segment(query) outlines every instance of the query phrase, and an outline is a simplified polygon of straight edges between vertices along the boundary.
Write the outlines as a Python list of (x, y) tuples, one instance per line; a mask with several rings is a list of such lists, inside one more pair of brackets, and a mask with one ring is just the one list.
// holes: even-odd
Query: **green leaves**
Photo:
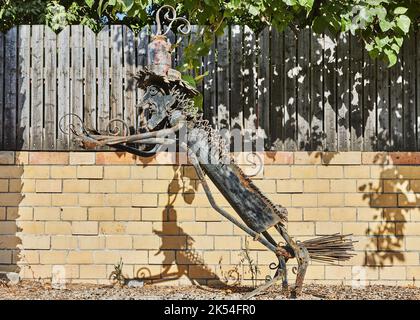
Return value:
[(85, 1), (88, 6), (88, 7), (92, 8), (95, 1), (93, 0), (85, 0)]
[(405, 33), (408, 33), (410, 27), (411, 21), (409, 17), (405, 15), (401, 15), (396, 18), (396, 23), (399, 28)]

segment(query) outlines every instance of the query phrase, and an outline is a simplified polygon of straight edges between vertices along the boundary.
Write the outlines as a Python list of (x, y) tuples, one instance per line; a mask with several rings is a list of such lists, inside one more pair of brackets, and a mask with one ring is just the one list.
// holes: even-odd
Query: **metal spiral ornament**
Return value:
[[(71, 133), (76, 136), (80, 137), (81, 136), (88, 135), (88, 133), (84, 125), (83, 121), (79, 115), (72, 113), (68, 113), (61, 117), (59, 121), (59, 129), (63, 134), (68, 135)], [(68, 121), (68, 123), (66, 123), (66, 118)]]
[[(166, 36), (172, 26), (176, 22), (180, 22), (180, 24), (177, 28), (178, 32), (184, 35), (188, 35), (191, 31), (191, 27), (190, 22), (186, 19), (182, 17), (176, 17), (176, 10), (172, 6), (168, 5), (164, 5), (158, 9), (156, 13), (156, 20), (157, 30), (155, 36), (160, 35)], [(168, 23), (166, 31), (162, 33), (164, 24), (165, 21), (170, 23)], [(161, 10), (166, 10), (163, 16), (164, 20), (161, 22)]]

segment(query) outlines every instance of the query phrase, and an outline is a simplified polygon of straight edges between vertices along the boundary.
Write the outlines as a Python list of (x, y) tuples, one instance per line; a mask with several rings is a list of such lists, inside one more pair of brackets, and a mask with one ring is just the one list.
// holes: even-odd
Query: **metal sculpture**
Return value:
[[(142, 156), (150, 156), (155, 154), (161, 146), (177, 143), (179, 147), (187, 152), (190, 161), (194, 167), (212, 207), (223, 216), (262, 244), (276, 255), (278, 262), (270, 264), (270, 269), (275, 270), (274, 276), (263, 285), (245, 297), (249, 298), (281, 279), (283, 288), (288, 289), (286, 262), (296, 257), (298, 266), (293, 270), (297, 273), (295, 285), (290, 292), (295, 296), (300, 294), (306, 270), (311, 259), (331, 263), (347, 260), (352, 256), (353, 242), (347, 235), (334, 234), (300, 242), (295, 240), (288, 234), (285, 224), (287, 220), (287, 208), (272, 203), (255, 185), (230, 156), (225, 141), (194, 106), (192, 98), (198, 94), (197, 90), (182, 79), (179, 72), (171, 68), (171, 45), (167, 39), (166, 34), (171, 26), (177, 21), (182, 22), (177, 31), (186, 35), (190, 30), (189, 22), (183, 18), (177, 18), (174, 9), (169, 6), (163, 6), (156, 12), (157, 31), (148, 47), (148, 65), (138, 72), (136, 77), (138, 84), (145, 92), (138, 106), (137, 131), (130, 135), (130, 127), (121, 120), (111, 120), (108, 133), (104, 134), (84, 127), (81, 118), (71, 113), (70, 130), (86, 149), (107, 146)], [(237, 219), (217, 205), (206, 180), (206, 176), (212, 181), (243, 221)], [(279, 243), (269, 234), (269, 229), (277, 231), (286, 243)], [(163, 18), (169, 23), (166, 32), (160, 22), (162, 10), (167, 10)], [(180, 139), (180, 131), (187, 132), (185, 140)]]

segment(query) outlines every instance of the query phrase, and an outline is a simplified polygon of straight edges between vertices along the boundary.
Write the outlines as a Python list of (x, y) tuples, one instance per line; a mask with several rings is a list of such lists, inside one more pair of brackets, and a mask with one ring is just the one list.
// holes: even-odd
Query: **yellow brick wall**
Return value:
[[(24, 278), (51, 278), (57, 268), (63, 268), (68, 281), (108, 283), (109, 276), (121, 258), (124, 263), (124, 274), (128, 277), (148, 277), (158, 284), (216, 283), (221, 282), (249, 284), (252, 277), (245, 262), (241, 261), (247, 240), (251, 257), (259, 267), (258, 277), (261, 281), (272, 272), (268, 266), (276, 257), (212, 209), (191, 166), (178, 166), (173, 156), (163, 155), (150, 159), (137, 158), (125, 153), (100, 152), (0, 152), (0, 270), (18, 270)], [(419, 153), (403, 153), (345, 152), (339, 153), (305, 152), (266, 152), (264, 158), (264, 171), (253, 179), (265, 194), (275, 202), (288, 208), (289, 214), (288, 230), (297, 239), (304, 240), (315, 236), (332, 233), (352, 233), (356, 243), (356, 256), (339, 267), (314, 263), (308, 269), (307, 282), (357, 284), (360, 277), (367, 283), (390, 284), (419, 284), (420, 272), (419, 256), (420, 248), (420, 158)], [(218, 203), (230, 212), (235, 214), (221, 194), (210, 184)], [(289, 272), (291, 282), (295, 275)]]

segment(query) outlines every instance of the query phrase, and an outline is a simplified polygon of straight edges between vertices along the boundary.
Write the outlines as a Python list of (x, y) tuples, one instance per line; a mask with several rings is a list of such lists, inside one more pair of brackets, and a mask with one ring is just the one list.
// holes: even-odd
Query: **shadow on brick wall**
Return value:
[(164, 209), (162, 211), (162, 230), (154, 230), (154, 233), (161, 238), (161, 246), (156, 254), (162, 253), (164, 256), (162, 263), (162, 271), (158, 274), (152, 274), (148, 268), (142, 268), (137, 271), (136, 276), (155, 283), (167, 282), (180, 279), (185, 276), (192, 284), (207, 284), (209, 279), (213, 285), (225, 286), (225, 285), (210, 267), (206, 265), (202, 256), (194, 247), (194, 238), (186, 232), (180, 227), (178, 222), (177, 211), (174, 207), (174, 203), (178, 197), (183, 197), (184, 202), (190, 204), (193, 202), (198, 185), (194, 183), (195, 175), (188, 173), (191, 171), (183, 170), (182, 166), (173, 167), (174, 171), (174, 175), (168, 187), (168, 199)]

